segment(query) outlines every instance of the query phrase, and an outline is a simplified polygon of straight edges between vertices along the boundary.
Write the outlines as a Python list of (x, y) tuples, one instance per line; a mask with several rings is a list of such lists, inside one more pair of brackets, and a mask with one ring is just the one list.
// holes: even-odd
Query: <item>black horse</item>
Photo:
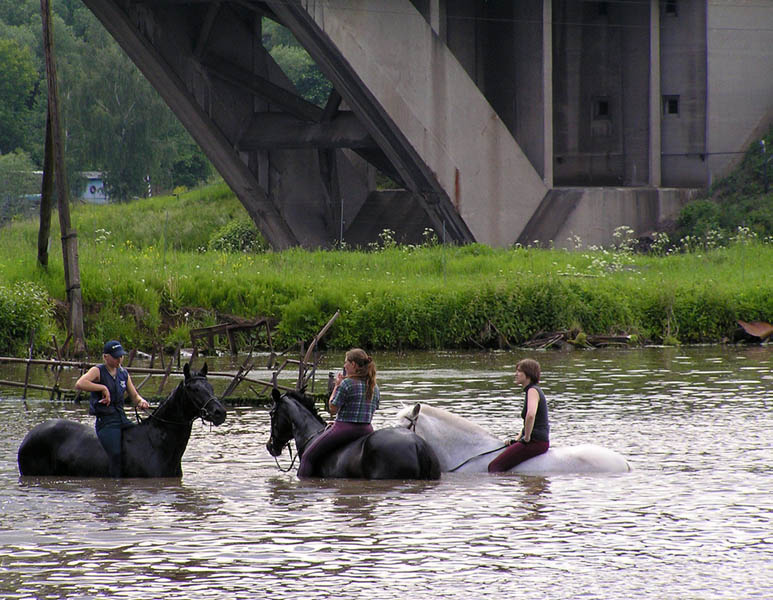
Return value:
[[(123, 477), (182, 477), (181, 459), (190, 437), (193, 421), (199, 417), (215, 425), (221, 425), (226, 417), (226, 410), (214, 394), (213, 389), (206, 377), (207, 367), (206, 362), (200, 372), (192, 375), (188, 363), (184, 368), (184, 379), (150, 416), (137, 425), (124, 430), (122, 444)], [(18, 465), (21, 476), (109, 477), (108, 458), (92, 426), (62, 419), (53, 419), (38, 425), (28, 432), (21, 444), (18, 453)]]
[[(314, 476), (340, 478), (436, 480), (440, 478), (440, 468), (437, 456), (421, 437), (402, 427), (379, 429), (346, 445), (319, 459), (314, 469)], [(266, 446), (269, 453), (274, 457), (279, 456), (286, 445), (294, 439), (300, 457), (308, 444), (325, 429), (325, 422), (318, 414), (314, 406), (314, 400), (304, 394), (291, 391), (281, 396), (276, 388), (272, 394), (273, 404), (270, 410), (271, 434)]]

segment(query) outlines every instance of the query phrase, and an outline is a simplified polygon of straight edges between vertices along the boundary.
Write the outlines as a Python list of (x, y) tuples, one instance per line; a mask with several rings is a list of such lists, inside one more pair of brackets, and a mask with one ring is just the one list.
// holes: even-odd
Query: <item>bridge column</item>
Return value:
[(662, 113), (661, 100), (660, 38), (660, 0), (650, 0), (650, 71), (649, 94), (649, 111), (650, 115), (649, 132), (650, 137), (649, 154), (649, 185), (658, 188), (661, 184), (661, 117)]

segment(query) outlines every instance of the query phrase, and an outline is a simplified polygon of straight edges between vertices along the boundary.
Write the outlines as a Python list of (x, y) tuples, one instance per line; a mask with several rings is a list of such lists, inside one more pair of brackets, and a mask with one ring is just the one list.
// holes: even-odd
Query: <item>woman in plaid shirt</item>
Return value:
[(329, 400), (330, 413), (336, 417), (333, 425), (325, 430), (311, 443), (302, 456), (298, 472), (299, 477), (311, 477), (314, 473), (314, 463), (317, 459), (350, 442), (373, 432), (371, 423), (372, 417), (379, 405), (379, 391), (376, 381), (376, 367), (372, 359), (364, 350), (356, 348), (347, 352), (343, 373), (339, 373)]

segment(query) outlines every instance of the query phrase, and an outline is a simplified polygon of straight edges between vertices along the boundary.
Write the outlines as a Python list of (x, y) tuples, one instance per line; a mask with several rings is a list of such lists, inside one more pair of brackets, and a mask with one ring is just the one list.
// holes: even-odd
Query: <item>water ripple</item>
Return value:
[[(303, 481), (279, 472), (263, 446), (268, 435), (266, 409), (235, 409), (219, 429), (195, 427), (184, 460), (183, 480), (125, 481), (19, 478), (15, 468), (15, 449), (29, 427), (54, 414), (89, 422), (81, 408), (29, 400), (27, 411), (15, 402), (0, 401), (0, 474), (0, 586), (6, 599), (51, 598), (215, 599), (275, 596), (285, 598), (499, 598), (524, 594), (557, 599), (773, 598), (773, 535), (773, 466), (770, 461), (772, 349), (701, 348), (540, 354), (553, 422), (553, 444), (595, 442), (628, 455), (636, 470), (625, 475), (502, 476), (447, 474), (438, 482)], [(452, 409), (505, 437), (518, 427), (521, 395), (513, 389), (512, 368), (518, 357), (508, 353), (448, 355), (411, 355), (379, 359), (384, 397), (377, 424), (387, 425), (400, 405), (422, 400)]]

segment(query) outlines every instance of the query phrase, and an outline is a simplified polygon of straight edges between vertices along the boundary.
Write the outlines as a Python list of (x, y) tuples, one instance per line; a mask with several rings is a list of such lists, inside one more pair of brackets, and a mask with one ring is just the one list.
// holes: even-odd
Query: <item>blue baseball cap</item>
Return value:
[(123, 348), (120, 342), (116, 340), (110, 340), (104, 345), (103, 354), (108, 354), (117, 359), (127, 354)]

